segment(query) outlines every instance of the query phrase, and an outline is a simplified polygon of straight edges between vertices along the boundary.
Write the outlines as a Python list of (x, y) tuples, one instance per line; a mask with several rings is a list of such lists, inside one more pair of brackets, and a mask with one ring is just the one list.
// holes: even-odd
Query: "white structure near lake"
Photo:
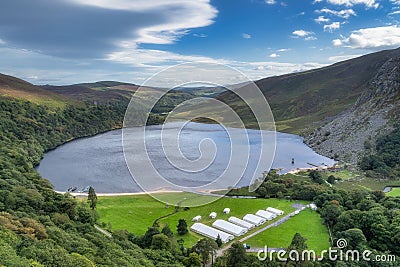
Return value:
[(217, 213), (215, 212), (211, 212), (209, 216), (211, 219), (215, 219), (217, 217)]
[(256, 226), (253, 224), (243, 220), (236, 217), (230, 216), (232, 217), (229, 217), (228, 221), (237, 225), (248, 229), (249, 230), (254, 228)]
[(265, 210), (268, 211), (277, 215), (278, 216), (283, 215), (284, 213), (284, 211), (283, 211), (275, 208), (269, 207)]
[(263, 218), (255, 215), (253, 214), (246, 214), (243, 218), (243, 220), (253, 224), (257, 226), (264, 224), (266, 221), (267, 220)]
[(234, 239), (234, 236), (225, 232), (200, 223), (195, 223), (190, 227), (191, 231), (192, 231), (204, 236), (208, 237), (214, 240), (216, 240), (218, 236), (219, 235), (223, 243), (226, 243)]
[(199, 215), (195, 216), (192, 220), (193, 222), (197, 222), (201, 220), (202, 217)]
[(256, 215), (261, 217), (264, 218), (269, 221), (269, 220), (273, 220), (277, 215), (274, 213), (268, 211), (262, 210), (258, 210), (256, 213)]
[(247, 233), (247, 229), (243, 227), (237, 225), (224, 220), (218, 219), (211, 225), (214, 227), (230, 234), (232, 234), (235, 236), (240, 236), (246, 233)]

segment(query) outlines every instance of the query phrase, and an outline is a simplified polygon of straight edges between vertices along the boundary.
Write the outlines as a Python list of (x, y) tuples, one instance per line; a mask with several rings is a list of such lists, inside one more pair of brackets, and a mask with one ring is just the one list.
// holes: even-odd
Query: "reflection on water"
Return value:
[[(145, 160), (148, 156), (157, 170), (169, 181), (182, 186), (200, 186), (211, 182), (223, 173), (229, 163), (232, 139), (239, 143), (244, 149), (248, 149), (247, 139), (237, 139), (236, 131), (230, 131), (231, 137), (220, 125), (190, 123), (179, 133), (179, 144), (182, 155), (176, 153), (169, 153), (167, 159), (163, 151), (170, 151), (168, 146), (173, 144), (174, 132), (177, 126), (172, 123), (166, 125), (163, 133), (164, 143), (164, 149), (161, 145), (160, 132), (161, 126), (148, 126), (146, 130), (146, 146), (149, 154), (135, 154), (134, 146), (131, 151), (137, 160)], [(75, 186), (79, 189), (89, 185), (93, 186), (97, 192), (109, 193), (126, 192), (137, 192), (142, 191), (131, 177), (124, 158), (121, 139), (121, 130), (116, 130), (92, 137), (75, 140), (46, 153), (38, 169), (42, 177), (49, 179), (54, 186), (56, 190), (63, 191), (70, 187)], [(277, 132), (276, 138), (277, 142), (273, 168), (282, 168), (282, 173), (298, 168), (310, 167), (309, 163), (317, 165), (325, 164), (332, 165), (334, 161), (318, 154), (304, 144), (299, 136)], [(257, 169), (257, 157), (260, 145), (260, 136), (258, 130), (247, 130), (249, 138), (250, 150), (250, 157), (248, 165), (237, 186), (243, 186), (248, 185), (254, 171), (260, 177), (267, 167), (261, 163)], [(187, 172), (180, 170), (190, 164), (194, 160), (198, 160), (197, 165), (201, 167), (199, 172)], [(133, 142), (142, 142), (143, 137), (133, 131), (129, 136)], [(240, 161), (230, 163), (237, 170), (238, 176), (243, 172)], [(147, 170), (144, 168), (133, 172), (137, 175), (144, 174)], [(267, 149), (273, 149), (273, 144), (267, 144)], [(210, 139), (202, 142), (199, 148), (200, 141), (206, 138)], [(188, 161), (183, 160), (182, 156), (186, 157)], [(294, 165), (291, 158), (295, 158)], [(160, 189), (155, 186), (154, 190)], [(232, 173), (236, 173), (234, 168)]]

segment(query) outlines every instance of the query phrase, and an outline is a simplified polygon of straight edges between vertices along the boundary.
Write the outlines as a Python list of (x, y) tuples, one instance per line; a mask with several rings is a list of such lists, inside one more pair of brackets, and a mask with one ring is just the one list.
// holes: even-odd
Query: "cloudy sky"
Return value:
[(0, 72), (22, 78), (36, 84), (65, 84), (103, 80), (116, 80), (140, 84), (163, 68), (183, 62), (195, 61), (218, 62), (236, 68), (253, 79), (314, 68), (364, 54), (400, 46), (400, 0), (219, 0), (215, 1), (199, 0), (2, 0), (0, 11)]

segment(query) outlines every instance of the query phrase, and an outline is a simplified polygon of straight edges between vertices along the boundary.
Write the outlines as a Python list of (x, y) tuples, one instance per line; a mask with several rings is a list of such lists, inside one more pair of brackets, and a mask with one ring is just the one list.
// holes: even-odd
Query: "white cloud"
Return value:
[(268, 56), (271, 58), (276, 58), (280, 56), (280, 55), (276, 53), (273, 53)]
[(320, 23), (326, 23), (330, 21), (330, 19), (328, 18), (323, 17), (325, 16), (320, 16), (316, 19), (314, 19), (315, 22)]
[(352, 32), (349, 37), (340, 39), (333, 40), (333, 46), (342, 46), (349, 47), (355, 49), (362, 49), (377, 50), (391, 48), (395, 48), (400, 46), (400, 28), (396, 26), (383, 26), (385, 27), (368, 28), (357, 30)]
[(250, 34), (244, 33), (242, 34), (242, 38), (246, 39), (250, 39), (252, 36)]
[(195, 33), (195, 34), (192, 35), (195, 37), (204, 38), (209, 37), (207, 35), (202, 33), (200, 34)]
[(292, 34), (298, 37), (305, 37), (311, 35), (315, 34), (314, 33), (309, 31), (301, 30), (296, 30), (292, 32)]
[(161, 12), (168, 13), (166, 21), (159, 24), (144, 27), (138, 30), (137, 34), (140, 36), (132, 41), (140, 43), (163, 44), (171, 44), (183, 35), (187, 34), (189, 29), (203, 27), (207, 26), (213, 23), (218, 11), (211, 5), (209, 0), (189, 1), (191, 0), (155, 0), (151, 1), (145, 0), (137, 0), (133, 1), (129, 0), (115, 0), (111, 1), (107, 0), (67, 0), (80, 5), (92, 6), (105, 9), (118, 10), (123, 10), (133, 12), (142, 12), (156, 10)]
[(375, 8), (375, 9), (379, 7), (379, 3), (378, 3), (374, 0), (327, 0), (328, 3), (335, 5), (342, 5), (346, 6), (351, 7), (355, 5), (359, 5), (363, 4), (364, 5), (368, 8)]
[(269, 5), (273, 5), (276, 4), (276, 0), (265, 0), (265, 3)]
[(7, 43), (3, 40), (1, 39), (0, 39), (0, 45), (3, 45)]
[(340, 29), (341, 25), (341, 23), (339, 22), (333, 22), (333, 23), (325, 25), (324, 26), (324, 31), (327, 31), (325, 30), (332, 32), (334, 30)]
[(300, 30), (296, 30), (292, 32), (292, 37), (294, 38), (298, 38), (300, 37), (305, 39), (303, 40), (310, 41), (318, 39), (314, 36), (315, 33), (310, 31)]
[(277, 52), (286, 52), (292, 50), (289, 48), (281, 48), (283, 49), (278, 49)]
[(344, 55), (332, 56), (328, 58), (329, 61), (334, 62), (338, 62), (347, 60), (358, 57), (362, 56), (361, 54), (357, 54), (355, 55)]
[(320, 10), (315, 11), (318, 13), (324, 13), (333, 15), (337, 16), (341, 18), (347, 19), (351, 17), (352, 16), (357, 16), (356, 12), (352, 9), (346, 9), (338, 11), (329, 9), (328, 8), (324, 8)]
[(389, 15), (399, 15), (400, 14), (400, 10), (396, 10), (398, 11), (394, 11), (388, 14)]

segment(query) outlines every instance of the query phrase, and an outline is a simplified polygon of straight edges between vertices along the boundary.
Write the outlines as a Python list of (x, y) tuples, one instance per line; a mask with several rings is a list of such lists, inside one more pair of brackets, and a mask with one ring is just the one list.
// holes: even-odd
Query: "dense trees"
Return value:
[(393, 132), (387, 135), (378, 138), (375, 144), (375, 148), (373, 154), (367, 155), (363, 157), (360, 163), (360, 167), (365, 170), (373, 173), (370, 174), (374, 176), (378, 175), (384, 178), (389, 178), (393, 179), (400, 176), (400, 129), (398, 126)]
[(117, 103), (98, 107), (81, 104), (68, 105), (64, 108), (52, 108), (23, 101), (4, 98), (0, 97), (0, 266), (11, 266), (153, 266), (159, 264), (166, 266), (181, 266), (173, 254), (169, 250), (169, 243), (163, 234), (149, 240), (148, 247), (155, 246), (160, 253), (142, 249), (132, 242), (136, 239), (131, 234), (122, 232), (111, 239), (91, 227), (96, 222), (95, 201), (94, 195), (89, 203), (76, 201), (70, 194), (63, 195), (55, 193), (50, 183), (39, 176), (34, 167), (38, 165), (44, 152), (66, 142), (71, 139), (95, 134), (122, 126), (122, 122), (125, 106)]

